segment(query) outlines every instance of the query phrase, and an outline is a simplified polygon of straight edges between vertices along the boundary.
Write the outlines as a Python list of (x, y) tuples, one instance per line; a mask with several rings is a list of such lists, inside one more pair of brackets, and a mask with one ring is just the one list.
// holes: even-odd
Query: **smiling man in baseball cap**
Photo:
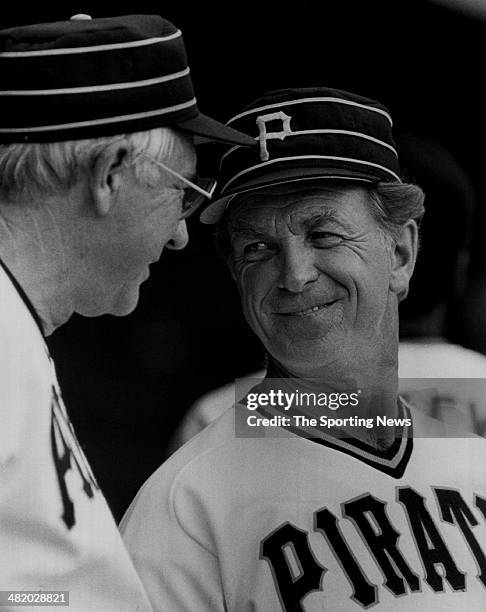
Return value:
[(201, 215), (204, 222), (217, 222), (217, 241), (238, 287), (246, 320), (268, 352), (267, 376), (242, 397), (236, 386), (236, 404), (180, 449), (149, 480), (126, 515), (121, 529), (155, 609), (176, 611), (251, 610), (255, 612), (397, 610), (483, 609), (485, 598), (484, 581), (477, 572), (485, 558), (486, 440), (461, 436), (406, 404), (398, 394), (398, 303), (405, 298), (417, 255), (417, 225), (423, 213), (423, 190), (401, 180), (389, 111), (378, 102), (347, 92), (326, 88), (282, 90), (262, 97), (228, 123), (255, 136), (260, 147), (248, 151), (235, 146), (222, 157), (216, 201)]
[[(193, 136), (238, 145), (253, 145), (255, 140), (200, 113), (195, 98), (181, 32), (173, 24), (158, 16), (136, 15), (98, 19), (79, 14), (71, 20), (18, 27), (0, 31), (0, 385), (2, 424), (0, 436), (2, 485), (0, 493), (0, 600), (6, 590), (63, 591), (62, 595), (43, 593), (43, 598), (22, 600), (27, 603), (66, 604), (78, 612), (139, 611), (151, 609), (106, 504), (77, 441), (64, 407), (53, 364), (43, 339), (76, 312), (87, 316), (130, 313), (137, 304), (140, 284), (148, 277), (149, 265), (159, 258), (164, 248), (181, 249), (188, 242), (185, 219), (195, 209), (195, 194), (209, 196), (208, 187), (197, 179)], [(22, 603), (13, 596), (0, 605)]]

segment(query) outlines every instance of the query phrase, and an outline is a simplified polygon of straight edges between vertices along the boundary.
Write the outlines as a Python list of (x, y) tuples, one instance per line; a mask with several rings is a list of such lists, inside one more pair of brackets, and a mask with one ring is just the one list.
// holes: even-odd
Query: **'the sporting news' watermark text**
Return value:
[(239, 417), (235, 423), (237, 437), (252, 437), (289, 435), (288, 431), (309, 437), (334, 430), (335, 435), (353, 437), (358, 433), (358, 428), (374, 431), (370, 434), (377, 437), (393, 430), (393, 434), (424, 437), (431, 434), (428, 428), (418, 429), (412, 426), (419, 413), (449, 426), (435, 429), (431, 437), (471, 437), (475, 435), (486, 435), (486, 379), (400, 379), (398, 390), (386, 392), (366, 390), (366, 383), (338, 390), (330, 388), (325, 382), (306, 379), (254, 378), (236, 379), (235, 391)]

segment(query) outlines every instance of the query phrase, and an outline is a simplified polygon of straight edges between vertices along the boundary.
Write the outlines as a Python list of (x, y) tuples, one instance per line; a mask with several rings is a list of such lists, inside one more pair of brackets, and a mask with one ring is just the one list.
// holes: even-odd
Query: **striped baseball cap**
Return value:
[(392, 119), (387, 109), (379, 102), (348, 92), (322, 87), (276, 90), (257, 100), (229, 121), (228, 125), (253, 136), (259, 146), (246, 149), (236, 146), (226, 151), (219, 161), (218, 185), (211, 204), (202, 212), (201, 221), (207, 224), (217, 223), (235, 195), (283, 183), (321, 179), (330, 179), (354, 182), (368, 183), (401, 181), (398, 156), (392, 135)]
[(97, 137), (148, 130), (163, 126), (173, 126), (208, 139), (241, 145), (255, 144), (252, 138), (200, 113), (196, 102), (181, 31), (170, 22), (157, 15), (129, 15), (92, 20), (88, 15), (78, 15), (66, 21), (16, 27), (0, 31), (0, 143), (29, 142), (50, 142)]

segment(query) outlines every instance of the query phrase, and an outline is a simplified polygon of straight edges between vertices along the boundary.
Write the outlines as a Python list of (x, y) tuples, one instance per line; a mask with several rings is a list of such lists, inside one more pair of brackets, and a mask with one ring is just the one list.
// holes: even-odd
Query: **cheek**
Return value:
[(362, 263), (355, 255), (347, 249), (337, 249), (327, 249), (319, 252), (316, 265), (319, 274), (319, 278), (318, 282), (324, 287), (329, 287), (333, 286), (341, 288), (351, 300), (360, 292), (360, 285), (366, 282), (364, 278)]
[(358, 253), (348, 249), (340, 251), (340, 250), (327, 251), (321, 259), (318, 267), (322, 274), (331, 278), (337, 283), (345, 288), (351, 296), (355, 295), (357, 300), (378, 300), (379, 296), (387, 292), (390, 275), (390, 269), (388, 253), (382, 249), (377, 247), (366, 252)]
[(159, 255), (167, 243), (173, 236), (177, 229), (180, 215), (180, 206), (170, 206), (170, 208), (163, 207), (155, 211), (144, 220), (143, 227), (140, 233), (139, 240), (139, 248), (141, 252), (147, 252), (150, 256)]
[(376, 292), (379, 295), (386, 295), (389, 289), (392, 265), (391, 264), (390, 254), (388, 250), (376, 248), (365, 267), (368, 269), (367, 280), (367, 285), (370, 291)]
[(182, 211), (182, 196), (180, 190), (166, 190), (162, 195), (152, 200), (146, 207), (139, 217), (138, 222), (143, 229), (143, 232), (148, 235), (160, 233), (159, 234), (172, 232), (176, 226)]
[(164, 214), (149, 229), (152, 242), (161, 249), (164, 248), (167, 243), (175, 234), (179, 221), (179, 215), (178, 212), (171, 215)]
[(243, 310), (248, 321), (253, 327), (265, 324), (264, 306), (265, 298), (272, 290), (274, 281), (268, 263), (255, 263), (253, 264), (246, 264), (236, 271), (237, 285), (240, 293)]

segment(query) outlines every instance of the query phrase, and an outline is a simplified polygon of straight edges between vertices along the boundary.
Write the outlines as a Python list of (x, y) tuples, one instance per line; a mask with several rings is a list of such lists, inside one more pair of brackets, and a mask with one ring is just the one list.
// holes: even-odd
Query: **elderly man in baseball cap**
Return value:
[[(125, 315), (136, 306), (140, 284), (149, 276), (149, 265), (159, 258), (164, 248), (181, 249), (188, 242), (185, 219), (194, 209), (197, 195), (209, 196), (207, 185), (197, 178), (193, 136), (239, 145), (255, 144), (253, 139), (200, 113), (196, 103), (181, 33), (174, 25), (158, 16), (136, 15), (99, 19), (81, 15), (67, 21), (18, 27), (0, 32), (0, 400), (2, 419), (0, 438), (0, 550), (0, 605), (68, 605), (77, 612), (138, 611), (151, 609), (109, 510), (79, 446), (65, 410), (44, 338), (76, 312), (88, 316), (104, 314)], [(35, 591), (31, 596), (14, 593), (18, 591)]]
[(253, 103), (228, 123), (253, 135), (260, 143), (256, 150), (233, 147), (221, 158), (217, 199), (203, 212), (202, 221), (216, 224), (217, 240), (239, 290), (245, 317), (268, 353), (267, 375), (248, 392), (230, 409), (175, 453), (147, 482), (124, 519), (122, 532), (155, 609), (177, 611), (249, 610), (263, 612), (379, 609), (385, 611), (483, 609), (485, 602), (486, 439), (446, 437), (461, 435), (409, 406), (397, 392), (398, 303), (406, 297), (417, 253), (417, 225), (423, 213), (423, 190), (401, 179), (390, 114), (381, 103), (350, 93), (326, 88), (274, 91)]

